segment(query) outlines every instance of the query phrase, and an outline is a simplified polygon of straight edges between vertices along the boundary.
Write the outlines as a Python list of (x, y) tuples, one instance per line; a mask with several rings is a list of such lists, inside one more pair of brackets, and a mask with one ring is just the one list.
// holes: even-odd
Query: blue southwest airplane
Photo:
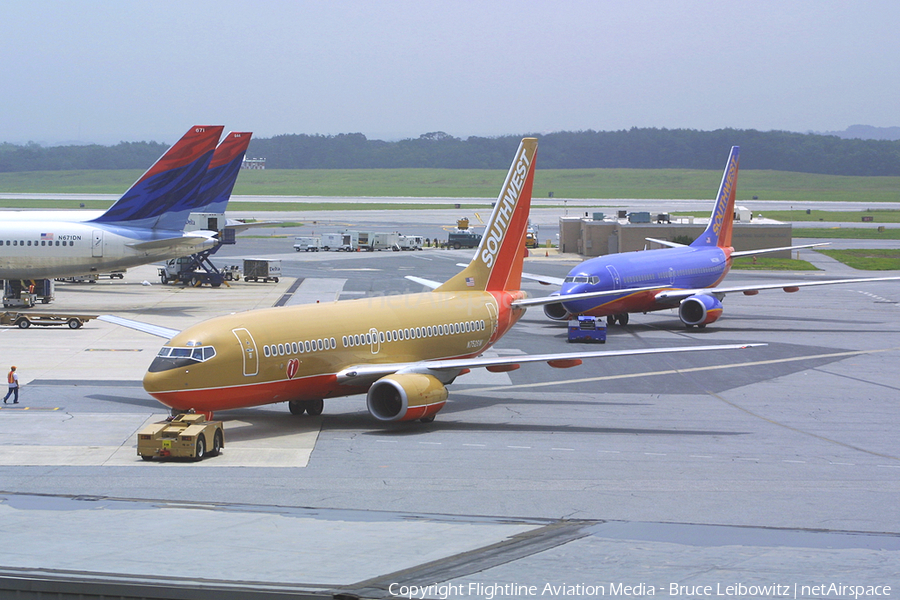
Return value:
[(825, 245), (816, 244), (734, 252), (732, 238), (735, 196), (739, 161), (739, 147), (734, 146), (731, 151), (707, 229), (690, 246), (647, 238), (670, 248), (601, 256), (587, 260), (571, 270), (565, 280), (523, 273), (523, 278), (561, 286), (560, 291), (550, 296), (561, 300), (552, 304), (542, 299), (520, 301), (519, 305), (543, 305), (545, 314), (553, 320), (565, 320), (577, 315), (606, 316), (609, 324), (627, 325), (630, 314), (677, 308), (680, 320), (689, 328), (695, 326), (702, 328), (718, 319), (723, 312), (722, 300), (727, 293), (740, 292), (746, 295), (756, 295), (760, 290), (781, 288), (786, 292), (797, 292), (799, 287), (900, 279), (900, 277), (883, 277), (719, 287), (736, 257)]

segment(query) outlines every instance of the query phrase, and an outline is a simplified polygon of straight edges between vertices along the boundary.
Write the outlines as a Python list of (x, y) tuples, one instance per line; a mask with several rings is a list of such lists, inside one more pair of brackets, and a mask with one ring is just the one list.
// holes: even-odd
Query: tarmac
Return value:
[[(363, 397), (329, 400), (321, 417), (292, 418), (283, 404), (219, 414), (226, 427), (226, 452), (201, 462), (142, 462), (135, 454), (137, 430), (165, 413), (139, 383), (163, 340), (93, 319), (77, 330), (58, 327), (0, 330), (6, 361), (19, 366), (22, 405), (0, 407), (0, 590), (155, 597), (567, 598), (608, 596), (845, 598), (896, 595), (900, 586), (900, 454), (896, 435), (900, 338), (900, 283), (885, 282), (726, 298), (724, 318), (702, 331), (683, 329), (671, 311), (633, 316), (630, 326), (610, 329), (607, 349), (764, 341), (769, 346), (734, 352), (614, 359), (563, 370), (539, 366), (501, 374), (471, 373), (450, 387), (450, 403), (431, 425), (383, 426), (366, 414)], [(276, 284), (241, 282), (217, 289), (162, 286), (152, 266), (130, 270), (124, 280), (58, 285), (56, 302), (40, 311), (115, 314), (178, 329), (218, 314), (288, 303), (311, 302), (420, 290), (404, 274), (442, 280), (472, 251), (295, 254), (289, 238), (239, 238), (239, 244), (217, 255), (217, 263), (239, 262), (239, 256), (282, 258), (284, 277)], [(560, 326), (532, 310), (493, 351), (508, 354), (571, 350)], [(806, 250), (823, 273), (731, 273), (728, 282), (867, 276)], [(526, 271), (562, 276), (580, 259), (548, 253), (527, 260)], [(546, 295), (551, 289), (529, 284), (531, 296)]]

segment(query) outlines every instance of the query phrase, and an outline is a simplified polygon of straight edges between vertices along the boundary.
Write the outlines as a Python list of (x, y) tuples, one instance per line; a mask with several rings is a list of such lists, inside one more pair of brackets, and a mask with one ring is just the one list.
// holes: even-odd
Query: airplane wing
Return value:
[(180, 330), (173, 329), (147, 323), (110, 315), (100, 315), (96, 319), (151, 334), (168, 340), (172, 338), (180, 332)]
[(761, 254), (789, 250), (793, 250), (811, 248), (830, 245), (829, 241), (824, 243), (819, 243), (785, 247), (771, 248), (743, 251), (736, 251), (731, 253), (731, 258)]
[(411, 363), (366, 364), (348, 367), (337, 373), (337, 382), (344, 385), (362, 385), (393, 373), (408, 373), (431, 374), (443, 371), (459, 371), (465, 369), (485, 367), (510, 366), (512, 371), (521, 364), (539, 362), (546, 362), (552, 366), (560, 368), (572, 367), (582, 364), (582, 359), (684, 352), (742, 349), (768, 345), (766, 344), (732, 344), (728, 345), (714, 345), (635, 349), (627, 350), (576, 352), (548, 354), (524, 355), (509, 357), (484, 357), (423, 361)]
[(782, 288), (787, 292), (795, 292), (801, 287), (882, 281), (900, 280), (900, 277), (888, 277), (860, 278), (835, 280), (790, 282), (759, 285), (731, 286), (725, 286), (713, 288), (680, 289), (664, 290), (655, 295), (657, 300), (669, 300), (689, 297), (698, 294), (723, 294), (741, 292), (750, 295), (761, 290), (776, 289)]

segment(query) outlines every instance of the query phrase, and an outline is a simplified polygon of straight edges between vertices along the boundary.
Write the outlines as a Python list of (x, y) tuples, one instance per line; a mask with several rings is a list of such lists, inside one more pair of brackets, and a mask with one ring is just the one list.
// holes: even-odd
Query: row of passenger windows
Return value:
[[(479, 320), (395, 330), (357, 334), (342, 337), (343, 348), (389, 342), (474, 332), (486, 330), (484, 320)], [(313, 352), (333, 349), (337, 347), (335, 338), (323, 338), (314, 340), (264, 345), (263, 350), (264, 357), (272, 357)]]
[[(391, 330), (384, 332), (377, 332), (379, 342), (381, 343), (434, 337), (481, 331), (485, 330), (485, 324), (484, 320), (452, 323), (448, 324)], [(373, 332), (362, 334), (357, 334), (341, 337), (344, 348), (374, 343)]]
[[(664, 279), (668, 279), (672, 276), (672, 272), (655, 274), (649, 273), (625, 278), (625, 283), (639, 283), (645, 281)], [(675, 276), (697, 275), (699, 274), (719, 272), (719, 266), (711, 266), (702, 268), (686, 269), (674, 271)]]
[(4, 241), (0, 241), (0, 245), (13, 246), (73, 246), (75, 241), (45, 240), (26, 240), (28, 241), (20, 240), (6, 240)]
[(336, 341), (333, 337), (314, 340), (308, 340), (300, 342), (294, 342), (279, 344), (264, 345), (263, 350), (264, 356), (268, 357), (281, 356), (293, 354), (300, 354), (331, 349), (336, 347)]

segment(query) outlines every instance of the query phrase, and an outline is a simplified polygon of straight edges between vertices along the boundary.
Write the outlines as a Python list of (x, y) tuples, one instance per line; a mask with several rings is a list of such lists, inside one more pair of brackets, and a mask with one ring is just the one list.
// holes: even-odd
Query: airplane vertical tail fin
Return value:
[(118, 201), (92, 222), (133, 227), (179, 231), (184, 228), (201, 183), (205, 176), (219, 138), (224, 128), (220, 126), (194, 126), (144, 173)]
[(191, 212), (203, 212), (221, 214), (225, 212), (245, 155), (248, 146), (252, 136), (252, 132), (229, 132), (215, 150), (211, 160), (206, 174), (195, 197), (195, 201), (191, 203)]
[(736, 189), (739, 160), (739, 146), (734, 146), (731, 150), (722, 179), (714, 208), (711, 215), (708, 227), (690, 246), (694, 247), (718, 246), (723, 248), (731, 247)]
[(479, 290), (494, 291), (519, 290), (521, 283), (521, 275), (525, 252), (524, 244), (530, 208), (537, 146), (537, 138), (522, 138), (500, 194), (485, 228), (485, 232), (472, 260), (464, 270), (434, 290), (438, 292), (449, 291)]

